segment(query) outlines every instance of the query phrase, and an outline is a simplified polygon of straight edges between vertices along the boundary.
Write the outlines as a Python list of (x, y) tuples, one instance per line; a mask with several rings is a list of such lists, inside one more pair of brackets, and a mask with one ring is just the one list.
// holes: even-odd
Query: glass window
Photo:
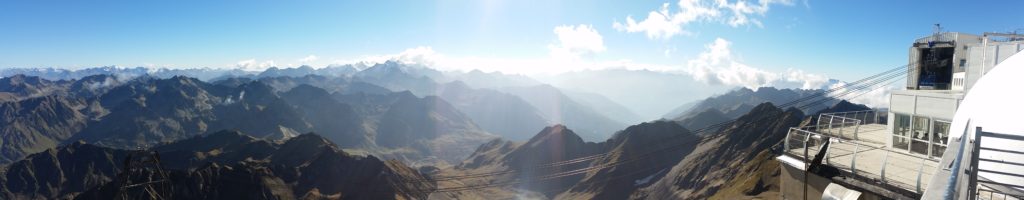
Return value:
[(933, 144), (932, 149), (932, 156), (941, 157), (946, 148), (948, 141), (948, 135), (950, 124), (949, 122), (935, 121), (932, 133)]
[(914, 117), (913, 126), (912, 138), (920, 140), (929, 141), (929, 129), (930, 119), (925, 117)]
[(911, 124), (909, 115), (898, 114), (894, 114), (895, 118), (894, 117), (893, 144), (893, 148), (907, 150), (909, 146), (910, 127)]
[(895, 114), (894, 125), (894, 129), (896, 130), (893, 130), (894, 135), (899, 136), (908, 137), (909, 135), (910, 123), (910, 116), (901, 114)]
[(913, 124), (913, 128), (911, 132), (911, 152), (916, 153), (927, 155), (930, 153), (928, 151), (930, 139), (929, 141), (930, 132), (929, 131), (930, 119), (925, 117), (914, 117), (912, 122)]
[(903, 151), (907, 151), (907, 150), (909, 146), (909, 139), (905, 137), (895, 136), (893, 138), (893, 148), (896, 149), (900, 149)]

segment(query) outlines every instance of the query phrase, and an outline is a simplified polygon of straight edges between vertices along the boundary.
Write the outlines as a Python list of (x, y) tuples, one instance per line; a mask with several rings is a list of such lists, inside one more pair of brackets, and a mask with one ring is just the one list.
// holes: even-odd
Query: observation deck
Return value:
[(790, 128), (784, 143), (783, 154), (777, 158), (783, 163), (806, 173), (807, 169), (826, 168), (834, 169), (839, 173), (825, 176), (834, 176), (830, 182), (843, 182), (847, 185), (856, 186), (872, 186), (888, 190), (879, 195), (894, 199), (907, 198), (917, 199), (930, 182), (939, 160), (920, 154), (912, 153), (905, 149), (892, 149), (893, 141), (907, 138), (893, 137), (887, 127), (885, 117), (886, 113), (874, 110), (865, 110), (852, 112), (822, 113), (808, 125)]

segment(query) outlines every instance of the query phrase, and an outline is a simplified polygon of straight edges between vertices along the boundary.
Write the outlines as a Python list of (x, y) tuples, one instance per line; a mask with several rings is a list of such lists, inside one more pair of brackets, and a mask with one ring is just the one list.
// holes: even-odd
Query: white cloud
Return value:
[(430, 47), (419, 46), (415, 48), (407, 49), (391, 59), (408, 63), (413, 63), (425, 65), (433, 65), (444, 59), (444, 56), (439, 53), (435, 51)]
[(741, 62), (734, 57), (730, 48), (732, 42), (718, 37), (716, 40), (705, 46), (705, 51), (699, 54), (697, 58), (687, 61), (685, 69), (695, 80), (714, 85), (723, 85), (747, 87), (753, 89), (769, 86), (783, 88), (792, 88), (817, 89), (822, 88), (828, 84), (830, 79), (823, 75), (812, 74), (799, 70), (790, 69), (783, 73), (779, 73), (771, 72), (750, 66)]
[(742, 63), (736, 61), (732, 55), (730, 48), (731, 43), (724, 39), (718, 37), (715, 41), (705, 46), (705, 52), (700, 53), (697, 58), (688, 61), (686, 69), (695, 80), (704, 82), (710, 84), (717, 84), (739, 86), (751, 88), (757, 88), (762, 86), (766, 86), (777, 79), (777, 74), (772, 73), (748, 66)]
[(674, 53), (678, 51), (677, 48), (673, 47), (669, 47), (665, 49), (663, 55), (667, 58), (671, 58)]
[(631, 16), (627, 16), (625, 24), (618, 22), (613, 22), (613, 27), (617, 30), (631, 33), (638, 32), (645, 32), (646, 36), (651, 39), (667, 39), (680, 34), (691, 34), (687, 31), (683, 30), (682, 26), (698, 20), (706, 20), (720, 16), (720, 11), (705, 2), (690, 0), (682, 0), (678, 2), (679, 11), (674, 13), (669, 11), (670, 3), (664, 3), (659, 10), (649, 12), (647, 18), (638, 22)]
[(613, 27), (617, 30), (631, 33), (638, 32), (644, 32), (649, 39), (668, 39), (676, 35), (687, 35), (692, 34), (683, 27), (694, 22), (720, 22), (733, 27), (737, 27), (752, 24), (759, 27), (763, 27), (763, 23), (756, 17), (765, 15), (773, 4), (789, 5), (793, 4), (791, 0), (758, 0), (758, 4), (752, 4), (742, 0), (731, 3), (726, 0), (681, 0), (677, 3), (678, 11), (674, 12), (670, 10), (670, 3), (665, 3), (657, 10), (649, 12), (647, 17), (639, 22), (631, 16), (627, 16), (625, 23), (613, 22)]
[(602, 36), (590, 25), (580, 24), (582, 25), (568, 25), (555, 27), (553, 31), (558, 41), (547, 46), (551, 57), (545, 58), (510, 59), (505, 58), (470, 56), (451, 56), (438, 53), (432, 47), (423, 46), (407, 49), (397, 54), (363, 56), (357, 59), (341, 60), (335, 60), (334, 64), (353, 64), (357, 66), (369, 66), (387, 61), (399, 61), (405, 63), (418, 64), (441, 70), (451, 70), (466, 71), (475, 69), (487, 72), (496, 71), (507, 73), (527, 74), (550, 73), (557, 73), (578, 70), (602, 68), (612, 64), (621, 64), (621, 62), (610, 62), (602, 63), (581, 59), (587, 56), (606, 51)]
[(268, 68), (277, 66), (273, 60), (268, 60), (260, 62), (259, 62), (255, 59), (250, 59), (246, 60), (239, 61), (235, 64), (235, 68), (241, 69), (247, 71), (260, 71), (268, 69)]
[[(824, 88), (831, 84), (831, 79), (825, 75), (807, 73), (802, 70), (794, 69), (788, 69), (783, 75), (781, 81), (777, 81), (776, 86), (779, 87), (794, 88), (811, 89), (815, 89)], [(782, 84), (792, 84), (795, 83), (797, 84), (787, 86)]]
[(588, 55), (605, 51), (607, 49), (604, 45), (602, 36), (590, 25), (581, 24), (574, 26), (570, 25), (556, 26), (553, 31), (557, 36), (559, 43), (547, 45), (552, 57), (559, 59), (578, 59), (582, 56)]
[(315, 55), (310, 55), (303, 58), (299, 59), (299, 62), (304, 64), (308, 63), (313, 62), (319, 59), (319, 57)]
[(730, 10), (733, 14), (733, 16), (728, 18), (727, 23), (731, 26), (736, 27), (749, 24), (753, 24), (759, 27), (763, 27), (763, 25), (759, 19), (753, 18), (750, 16), (753, 15), (764, 16), (770, 8), (771, 4), (780, 4), (790, 6), (794, 3), (790, 0), (759, 0), (757, 4), (751, 4), (746, 1), (741, 0), (734, 3), (728, 3), (727, 0), (717, 0), (718, 7)]
[(386, 61), (399, 61), (404, 63), (419, 64), (440, 70), (470, 71), (475, 69), (487, 72), (499, 71), (504, 73), (523, 74), (553, 74), (571, 71), (616, 68), (639, 69), (666, 71), (678, 70), (680, 66), (674, 66), (638, 63), (631, 60), (599, 61), (580, 59), (567, 59), (550, 57), (546, 58), (525, 58), (515, 59), (496, 57), (464, 56), (456, 56), (443, 54), (434, 50), (430, 47), (422, 46), (408, 49), (396, 54), (363, 56), (353, 59), (334, 60), (334, 64), (352, 64), (358, 68), (367, 67), (377, 63), (382, 63)]
[(370, 65), (387, 61), (397, 61), (405, 63), (425, 65), (426, 66), (434, 66), (446, 59), (445, 56), (433, 50), (433, 48), (428, 46), (418, 46), (420, 47), (409, 48), (397, 54), (377, 55), (370, 55), (359, 57), (361, 58), (346, 60), (335, 60), (334, 64), (347, 64)]
[[(866, 88), (862, 89), (871, 91), (850, 91), (845, 88), (840, 88), (847, 85), (847, 83), (841, 82), (829, 86), (829, 89), (837, 89), (830, 96), (847, 100), (854, 103), (863, 104), (875, 108), (879, 108), (888, 107), (891, 92), (897, 90), (899, 87), (891, 83), (880, 86), (874, 86), (870, 88)], [(847, 95), (839, 96), (836, 94), (843, 94)]]

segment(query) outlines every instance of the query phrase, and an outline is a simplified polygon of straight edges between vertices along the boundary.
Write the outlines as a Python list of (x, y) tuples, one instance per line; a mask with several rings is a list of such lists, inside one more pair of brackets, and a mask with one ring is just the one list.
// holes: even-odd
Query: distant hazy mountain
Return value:
[[(512, 85), (523, 85), (535, 83), (530, 79), (522, 76), (474, 71), (462, 74), (454, 73), (446, 74), (442, 72), (421, 66), (404, 64), (397, 62), (384, 62), (354, 74), (355, 79), (382, 86), (393, 91), (407, 90), (419, 96), (436, 95), (452, 103), (457, 108), (467, 114), (485, 130), (515, 140), (528, 139), (528, 134), (539, 128), (556, 123), (563, 123), (575, 127), (588, 140), (598, 140), (606, 137), (612, 133), (625, 127), (625, 123), (610, 118), (597, 111), (588, 104), (579, 103), (563, 93), (557, 88), (541, 85), (506, 87), (495, 90), (487, 88), (476, 88), (460, 80), (474, 81), (489, 86)], [(593, 105), (610, 106), (607, 100), (595, 99), (590, 101)], [(439, 85), (435, 80), (457, 80)], [(612, 108), (621, 111), (622, 107)], [(616, 111), (610, 110), (605, 113), (611, 113)], [(540, 118), (536, 117), (539, 112)]]
[(665, 119), (672, 119), (677, 118), (681, 116), (702, 101), (698, 100), (695, 100), (697, 101), (693, 101), (686, 103), (685, 103), (672, 109), (667, 113), (666, 113), (660, 118)]
[(602, 95), (594, 93), (576, 91), (563, 89), (562, 92), (571, 99), (588, 107), (597, 112), (614, 120), (628, 124), (634, 124), (649, 121), (635, 113), (630, 109)]
[(597, 141), (606, 138), (616, 131), (620, 130), (626, 127), (625, 123), (610, 118), (606, 116), (585, 104), (577, 102), (563, 93), (558, 89), (549, 85), (536, 85), (538, 86), (518, 87), (508, 87), (500, 90), (521, 97), (535, 107), (549, 120), (554, 123), (565, 124), (566, 126), (575, 127), (576, 133), (580, 134), (585, 140), (592, 141)]
[(545, 83), (568, 90), (599, 94), (630, 109), (641, 117), (643, 121), (657, 120), (670, 110), (685, 102), (690, 102), (728, 90), (729, 86), (711, 85), (696, 81), (690, 75), (644, 70), (608, 69), (604, 70), (591, 70), (577, 71), (548, 76), (536, 76), (535, 78)]
[(437, 82), (432, 77), (444, 77), (441, 72), (421, 66), (409, 65), (391, 61), (374, 65), (364, 70), (357, 72), (354, 77), (361, 81), (384, 87), (392, 91), (401, 91), (406, 90), (411, 92), (418, 96), (434, 95), (438, 86)]
[(443, 82), (448, 81), (460, 81), (477, 88), (487, 88), (494, 89), (506, 87), (517, 87), (538, 85), (542, 83), (527, 76), (512, 74), (506, 74), (499, 72), (483, 72), (479, 70), (473, 70), (464, 73), (462, 72), (445, 72), (446, 76), (448, 80), (439, 80)]
[(170, 78), (176, 76), (186, 76), (195, 78), (205, 81), (215, 81), (228, 78), (244, 77), (255, 78), (287, 76), (298, 77), (309, 75), (330, 76), (330, 77), (343, 76), (350, 76), (359, 71), (360, 64), (349, 64), (345, 65), (330, 65), (326, 67), (317, 69), (306, 65), (292, 68), (284, 68), (272, 67), (262, 71), (245, 71), (240, 69), (218, 68), (174, 68), (140, 67), (123, 67), (109, 66), (78, 69), (46, 68), (10, 68), (0, 69), (0, 77), (6, 77), (18, 75), (34, 76), (50, 80), (65, 80), (80, 79), (88, 76), (97, 75), (116, 75), (122, 77), (127, 77), (150, 76), (161, 78)]
[[(380, 199), (426, 199), (425, 193), (414, 192), (433, 190), (434, 184), (427, 182), (408, 182), (402, 180), (419, 180), (424, 178), (411, 168), (396, 161), (382, 161), (372, 156), (366, 157), (349, 155), (326, 139), (314, 134), (304, 134), (282, 142), (260, 140), (235, 131), (222, 131), (204, 136), (179, 141), (154, 147), (149, 149), (160, 154), (159, 158), (170, 179), (165, 182), (155, 183), (169, 188), (157, 192), (183, 199), (290, 199), (309, 198)], [(119, 186), (127, 179), (123, 163), (131, 151), (97, 146), (83, 142), (74, 142), (69, 145), (35, 154), (0, 171), (0, 199), (52, 199), (59, 198), (92, 199), (112, 199), (120, 190)], [(131, 177), (136, 183), (156, 180), (154, 176)], [(137, 173), (153, 173), (153, 167)], [(130, 193), (141, 190), (126, 190)]]
[(497, 134), (509, 140), (522, 141), (530, 138), (531, 134), (536, 130), (552, 124), (538, 109), (518, 96), (490, 89), (474, 89), (460, 81), (454, 81), (440, 86), (436, 94), (440, 97), (447, 100), (454, 106), (465, 113), (484, 130)]
[(313, 68), (307, 65), (304, 65), (299, 67), (293, 68), (282, 68), (272, 67), (265, 70), (257, 75), (257, 77), (277, 77), (284, 76), (295, 77), (299, 77), (316, 74), (316, 69)]
[[(697, 117), (701, 114), (711, 114), (706, 112), (711, 109), (718, 111), (717, 115), (724, 116), (725, 120), (734, 119), (749, 112), (754, 107), (762, 103), (768, 102), (778, 105), (788, 103), (809, 96), (816, 95), (825, 91), (823, 90), (783, 89), (778, 89), (771, 87), (762, 87), (755, 91), (745, 88), (741, 88), (735, 89), (727, 93), (707, 98), (691, 106), (685, 105), (679, 107), (690, 107), (686, 111), (674, 116), (666, 116), (670, 119), (677, 121), (685, 121), (684, 123), (694, 127), (687, 127), (696, 129), (715, 124), (716, 122), (725, 121), (716, 116), (717, 120), (711, 120), (706, 117)], [(821, 97), (795, 105), (808, 107), (800, 109), (806, 113), (815, 113), (820, 110), (824, 109), (840, 101), (829, 97)], [(829, 99), (815, 105), (808, 105), (808, 103), (814, 102), (820, 99)]]
[(334, 92), (331, 97), (339, 102), (352, 106), (355, 111), (364, 118), (361, 126), (366, 130), (365, 137), (381, 147), (400, 149), (395, 151), (372, 151), (376, 148), (368, 149), (372, 152), (388, 157), (392, 156), (412, 161), (420, 159), (437, 159), (452, 163), (457, 162), (469, 155), (475, 146), (497, 137), (479, 128), (469, 116), (442, 99), (435, 96), (429, 96), (420, 98), (407, 91), (383, 94)]
[(161, 68), (131, 67), (131, 68), (111, 66), (105, 66), (71, 70), (72, 69), (50, 68), (10, 68), (0, 69), (0, 76), (4, 77), (13, 76), (19, 74), (38, 77), (51, 80), (63, 80), (80, 79), (84, 77), (95, 75), (114, 75), (122, 77), (136, 77), (145, 75), (163, 78), (168, 78), (176, 76), (184, 76), (193, 77), (202, 80), (209, 80), (217, 77), (228, 76), (241, 76), (253, 73), (235, 69), (211, 68), (198, 68), (176, 69)]
[(416, 157), (436, 157), (450, 163), (455, 163), (469, 155), (477, 145), (497, 137), (480, 130), (475, 123), (465, 115), (440, 98), (433, 96), (418, 98), (410, 96), (406, 96), (397, 100), (380, 118), (375, 128), (376, 132), (375, 139), (376, 144), (383, 147), (415, 149), (424, 154)]

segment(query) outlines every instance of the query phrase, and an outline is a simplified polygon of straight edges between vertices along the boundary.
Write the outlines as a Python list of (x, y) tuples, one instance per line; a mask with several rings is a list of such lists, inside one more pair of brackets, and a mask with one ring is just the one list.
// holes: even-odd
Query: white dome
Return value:
[(950, 130), (950, 139), (961, 136), (969, 120), (973, 127), (982, 127), (987, 132), (996, 132), (1010, 134), (1024, 134), (1024, 54), (1017, 53), (997, 65), (980, 79), (976, 83), (967, 93), (955, 114)]
[[(949, 139), (960, 138), (967, 130), (968, 138), (974, 139), (975, 127), (982, 127), (982, 131), (1016, 135), (1024, 135), (1024, 54), (1018, 52), (997, 65), (980, 79), (976, 83), (967, 93), (957, 110), (950, 128)], [(981, 147), (1001, 149), (1024, 152), (1024, 141), (1016, 141), (993, 138), (982, 138)], [(1024, 163), (1024, 155), (1012, 154), (990, 151), (982, 151), (979, 157), (989, 159)], [(980, 162), (979, 167), (983, 169), (992, 169), (998, 171), (1018, 173), (1024, 171), (1024, 167), (986, 162)], [(979, 176), (998, 182), (1024, 185), (1024, 179), (1002, 175), (981, 173)], [(957, 148), (950, 146), (951, 150)]]

